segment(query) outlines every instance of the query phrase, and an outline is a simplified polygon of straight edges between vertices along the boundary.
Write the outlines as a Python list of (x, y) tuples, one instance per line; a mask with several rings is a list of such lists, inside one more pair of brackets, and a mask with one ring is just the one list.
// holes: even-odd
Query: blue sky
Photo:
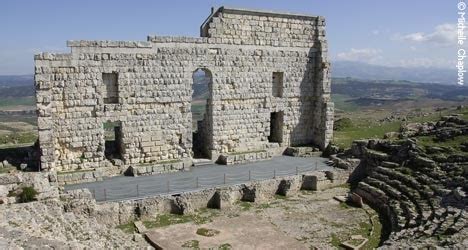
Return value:
[(325, 16), (327, 23), (327, 33), (332, 61), (341, 60), (356, 61), (389, 66), (453, 68), (456, 62), (456, 42), (457, 0), (429, 0), (423, 1), (395, 0), (380, 1), (374, 0), (323, 1), (313, 0), (268, 1), (250, 0), (225, 1), (201, 0), (146, 1), (142, 0), (66, 0), (1, 0), (0, 5), (0, 74), (33, 74), (33, 55), (42, 51), (55, 52), (67, 52), (66, 40), (146, 40), (146, 35), (172, 35), (199, 36), (199, 26), (209, 14), (211, 7), (228, 6), (294, 12)]

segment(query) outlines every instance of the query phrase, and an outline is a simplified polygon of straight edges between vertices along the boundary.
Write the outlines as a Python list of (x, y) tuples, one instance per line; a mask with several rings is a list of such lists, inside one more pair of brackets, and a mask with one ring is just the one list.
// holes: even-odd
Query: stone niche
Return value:
[[(281, 154), (289, 146), (312, 145), (323, 149), (332, 138), (333, 116), (333, 104), (330, 100), (330, 80), (327, 42), (325, 38), (325, 22), (323, 17), (228, 8), (222, 7), (211, 13), (201, 27), (201, 37), (183, 37), (149, 36), (147, 41), (67, 41), (72, 52), (65, 54), (42, 53), (35, 56), (35, 77), (42, 170), (60, 171), (90, 171), (117, 166), (122, 174), (130, 167), (137, 169), (150, 165), (188, 165), (197, 154), (214, 161), (223, 157), (230, 162), (243, 162)], [(191, 106), (194, 80), (193, 75), (196, 70), (206, 71), (210, 78), (203, 118), (194, 132)], [(109, 134), (113, 135), (113, 141), (107, 140)], [(109, 121), (116, 126), (104, 126)]]

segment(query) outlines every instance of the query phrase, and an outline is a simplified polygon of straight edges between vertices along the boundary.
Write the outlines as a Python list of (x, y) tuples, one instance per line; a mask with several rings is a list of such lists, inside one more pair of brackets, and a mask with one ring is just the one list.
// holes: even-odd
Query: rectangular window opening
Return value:
[(283, 139), (283, 112), (272, 112), (270, 115), (270, 134), (268, 137), (268, 141), (271, 143), (281, 143)]
[(107, 104), (118, 103), (119, 96), (118, 85), (118, 73), (114, 72), (112, 73), (102, 73), (102, 78), (104, 85), (104, 94), (103, 92), (104, 99), (104, 103)]
[(105, 124), (104, 122), (105, 140), (105, 157), (110, 160), (115, 159), (122, 159), (122, 136), (121, 123), (119, 122), (106, 122)]
[(275, 97), (282, 97), (283, 93), (283, 83), (284, 73), (282, 72), (273, 72), (272, 77), (272, 96)]

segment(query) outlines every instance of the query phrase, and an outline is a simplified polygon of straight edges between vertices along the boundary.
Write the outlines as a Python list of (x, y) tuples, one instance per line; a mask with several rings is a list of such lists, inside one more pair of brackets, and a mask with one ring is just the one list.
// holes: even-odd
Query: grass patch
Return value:
[(192, 221), (193, 221), (193, 218), (189, 215), (168, 214), (162, 214), (157, 216), (156, 216), (155, 220), (147, 220), (143, 221), (143, 225), (144, 224), (146, 228), (156, 228), (165, 227), (171, 225), (185, 223)]
[(458, 112), (461, 116), (463, 119), (468, 120), (468, 108), (465, 108), (463, 109)]
[(188, 241), (187, 241), (180, 246), (186, 248), (199, 249), (199, 241), (197, 240), (190, 240)]
[(238, 204), (241, 208), (242, 211), (247, 211), (251, 209), (252, 207), (252, 202), (243, 201), (239, 201)]
[(260, 209), (264, 209), (271, 208), (271, 205), (268, 203), (262, 203), (264, 204), (259, 204), (258, 207)]
[(377, 216), (373, 217), (372, 216), (372, 220), (374, 225), (374, 230), (373, 235), (369, 235), (368, 239), (370, 240), (365, 244), (364, 248), (367, 249), (374, 249), (378, 247), (381, 239), (380, 238), (382, 230), (382, 225), (380, 222), (378, 217)]
[(331, 242), (330, 240), (331, 245), (335, 247), (335, 248), (339, 248), (341, 244), (341, 240), (336, 234), (332, 234), (331, 237)]
[(14, 132), (10, 134), (8, 134), (0, 135), (0, 144), (16, 144), (33, 143), (37, 140), (38, 136), (35, 132)]
[(214, 229), (202, 228), (198, 228), (196, 232), (196, 234), (207, 237), (212, 237), (217, 235), (221, 232), (219, 231)]
[(351, 187), (350, 183), (346, 183), (336, 186), (336, 188), (343, 188), (350, 189)]
[(400, 121), (391, 122), (383, 123), (372, 122), (364, 124), (356, 124), (353, 126), (344, 128), (340, 131), (335, 131), (333, 143), (337, 145), (341, 148), (349, 148), (354, 140), (363, 139), (374, 138), (378, 139), (383, 138), (384, 134), (388, 132), (398, 132), (400, 128), (401, 123)]
[(335, 106), (336, 109), (341, 110), (348, 112), (350, 112), (358, 110), (359, 106), (359, 105), (351, 101), (353, 99), (351, 96), (340, 94), (332, 94), (332, 101), (334, 102)]
[(418, 145), (424, 147), (450, 147), (452, 148), (459, 153), (463, 153), (460, 148), (460, 144), (466, 142), (468, 142), (468, 135), (463, 135), (455, 137), (455, 138), (444, 141), (436, 141), (436, 137), (434, 136), (419, 136), (415, 138), (418, 140)]
[(38, 200), (36, 198), (36, 197), (38, 194), (38, 192), (32, 187), (23, 187), (21, 193), (17, 196), (20, 203), (26, 203), (34, 201)]
[(221, 244), (218, 248), (218, 250), (228, 250), (232, 249), (232, 246), (228, 243), (223, 243), (225, 244)]
[(125, 232), (126, 233), (131, 234), (135, 232), (136, 232), (136, 228), (134, 224), (134, 221), (131, 221), (131, 222), (124, 224), (119, 225), (115, 228), (117, 228)]
[(8, 224), (12, 226), (18, 227), (21, 226), (17, 223), (12, 221), (8, 221)]
[(275, 199), (286, 200), (288, 199), (288, 197), (283, 195), (276, 194), (274, 195)]
[(198, 209), (195, 214), (190, 215), (194, 223), (199, 225), (211, 222), (213, 218), (219, 215), (219, 211), (218, 209), (204, 208), (200, 208), (202, 209)]
[[(341, 148), (349, 148), (354, 140), (363, 139), (371, 139), (369, 138), (379, 139), (383, 138), (384, 134), (388, 132), (399, 132), (402, 122), (403, 121), (378, 122), (376, 118), (367, 117), (364, 113), (358, 111), (352, 113), (350, 117), (337, 120), (338, 131), (334, 131), (334, 136), (333, 143)], [(461, 110), (456, 110), (450, 109), (432, 113), (432, 114), (426, 116), (410, 117), (408, 115), (406, 123), (412, 123), (417, 122), (419, 123), (432, 121), (434, 122), (439, 120), (441, 116), (457, 113), (462, 115), (463, 119), (468, 119), (468, 107)], [(344, 119), (348, 119), (351, 121), (345, 122), (345, 126), (341, 126), (339, 121)], [(390, 111), (380, 111), (376, 110), (375, 113), (384, 112), (389, 115)]]
[(341, 207), (339, 208), (347, 209), (352, 208), (345, 202), (340, 202), (339, 206)]
[(219, 212), (215, 209), (203, 208), (196, 211), (195, 213), (186, 215), (172, 214), (161, 214), (156, 216), (154, 220), (144, 220), (143, 223), (146, 228), (157, 228), (169, 226), (171, 225), (192, 222), (198, 225), (207, 223), (212, 221), (212, 218), (219, 215)]
[(347, 128), (349, 128), (353, 126), (352, 120), (350, 118), (344, 117), (345, 118), (338, 119), (338, 120), (334, 122), (334, 130), (339, 131), (341, 131)]
[(371, 231), (372, 231), (372, 225), (370, 223), (364, 222), (359, 223), (360, 227), (356, 232), (355, 234), (359, 234), (365, 237), (367, 237), (369, 236)]

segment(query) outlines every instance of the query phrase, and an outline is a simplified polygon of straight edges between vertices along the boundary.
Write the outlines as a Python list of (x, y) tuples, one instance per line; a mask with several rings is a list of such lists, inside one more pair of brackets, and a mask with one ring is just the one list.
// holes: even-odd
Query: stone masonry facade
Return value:
[[(332, 140), (334, 104), (330, 100), (330, 64), (328, 58), (328, 47), (325, 35), (325, 21), (323, 17), (227, 8), (222, 7), (212, 12), (200, 28), (201, 37), (181, 37), (149, 36), (146, 41), (68, 41), (67, 46), (71, 48), (71, 53), (63, 54), (42, 53), (35, 56), (35, 75), (39, 136), (42, 169), (56, 171), (91, 170), (117, 165), (122, 168), (132, 166), (158, 164), (169, 162), (187, 162), (190, 166), (193, 156), (193, 145), (198, 145), (208, 158), (215, 160), (222, 156), (265, 152), (279, 155), (289, 146), (314, 145), (323, 149)], [(205, 71), (211, 78), (205, 116), (199, 127), (198, 136), (193, 136), (191, 107), (193, 74), (198, 69)], [(113, 151), (118, 152), (118, 162), (106, 156), (107, 144), (104, 133), (109, 130), (115, 134)]]

